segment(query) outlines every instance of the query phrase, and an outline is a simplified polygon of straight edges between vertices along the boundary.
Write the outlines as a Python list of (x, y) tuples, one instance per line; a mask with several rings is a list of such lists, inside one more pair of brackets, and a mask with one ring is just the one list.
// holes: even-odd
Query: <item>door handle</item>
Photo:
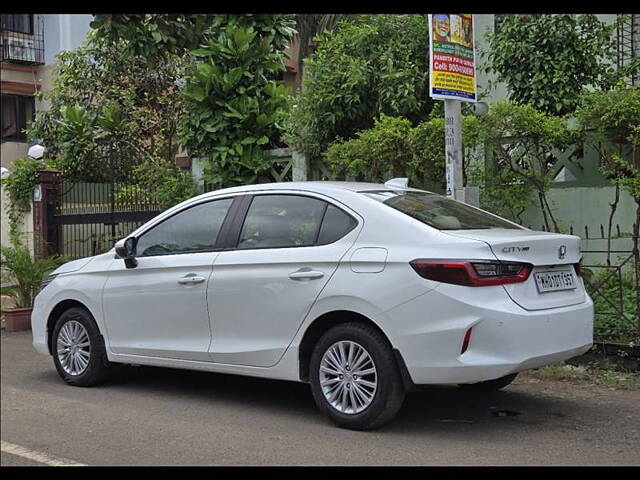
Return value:
[(204, 277), (198, 276), (194, 274), (189, 274), (177, 280), (179, 281), (177, 282), (182, 285), (193, 285), (197, 284), (202, 283), (206, 280)]
[(310, 270), (299, 270), (289, 274), (289, 278), (293, 280), (303, 280), (318, 279), (323, 277), (324, 273), (320, 271)]

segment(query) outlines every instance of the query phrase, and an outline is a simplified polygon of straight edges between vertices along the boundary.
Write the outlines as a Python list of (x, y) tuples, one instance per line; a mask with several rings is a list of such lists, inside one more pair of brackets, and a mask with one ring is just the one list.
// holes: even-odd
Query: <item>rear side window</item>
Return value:
[(327, 202), (313, 198), (296, 195), (257, 195), (253, 199), (246, 216), (239, 239), (238, 248), (242, 249), (265, 248), (276, 248), (306, 246), (314, 246)]
[(136, 249), (137, 255), (142, 257), (183, 253), (190, 253), (210, 251), (214, 249), (219, 232), (233, 199), (229, 198), (200, 204), (177, 213), (140, 236), (138, 240)]
[(343, 237), (345, 235), (355, 227), (357, 223), (352, 217), (333, 205), (328, 205), (322, 224), (319, 234), (317, 244), (320, 245), (324, 245), (332, 243)]
[(390, 207), (400, 211), (432, 227), (442, 230), (487, 229), (495, 228), (506, 229), (521, 229), (523, 228), (491, 214), (439, 195), (427, 192), (403, 191), (370, 191), (362, 193)]

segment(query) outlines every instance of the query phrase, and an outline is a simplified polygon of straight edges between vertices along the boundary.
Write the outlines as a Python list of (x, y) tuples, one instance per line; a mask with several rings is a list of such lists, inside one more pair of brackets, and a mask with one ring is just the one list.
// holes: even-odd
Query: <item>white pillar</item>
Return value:
[(447, 196), (464, 202), (463, 195), (462, 155), (461, 115), (461, 102), (458, 100), (452, 100), (444, 99), (445, 119), (445, 142), (446, 164)]

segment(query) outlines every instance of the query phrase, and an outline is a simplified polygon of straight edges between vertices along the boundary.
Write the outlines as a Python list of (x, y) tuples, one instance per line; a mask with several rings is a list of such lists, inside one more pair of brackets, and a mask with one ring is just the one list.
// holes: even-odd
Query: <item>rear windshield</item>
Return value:
[(464, 204), (433, 193), (409, 191), (363, 191), (364, 195), (379, 201), (416, 219), (427, 225), (441, 230), (486, 229), (496, 228), (505, 229), (520, 229), (522, 228), (505, 220)]

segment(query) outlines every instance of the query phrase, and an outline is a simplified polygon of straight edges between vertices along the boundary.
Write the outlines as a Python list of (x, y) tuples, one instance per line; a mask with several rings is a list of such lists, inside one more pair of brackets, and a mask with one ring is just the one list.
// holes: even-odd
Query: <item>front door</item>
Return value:
[(214, 261), (218, 254), (216, 247), (217, 238), (233, 199), (227, 198), (198, 204), (187, 208), (175, 214), (141, 234), (137, 240), (136, 253), (137, 267), (127, 269), (122, 259), (113, 262), (103, 293), (103, 308), (110, 349), (115, 353), (179, 359), (209, 361), (208, 351), (211, 339), (211, 332), (206, 298)]
[(355, 240), (357, 221), (338, 207), (316, 197), (290, 194), (261, 194), (253, 196), (243, 224), (237, 227), (239, 233), (233, 247), (222, 252), (216, 259), (209, 288), (208, 302), (212, 325), (211, 359), (219, 363), (266, 367), (275, 365), (282, 356), (320, 293), (335, 271), (340, 260)]

